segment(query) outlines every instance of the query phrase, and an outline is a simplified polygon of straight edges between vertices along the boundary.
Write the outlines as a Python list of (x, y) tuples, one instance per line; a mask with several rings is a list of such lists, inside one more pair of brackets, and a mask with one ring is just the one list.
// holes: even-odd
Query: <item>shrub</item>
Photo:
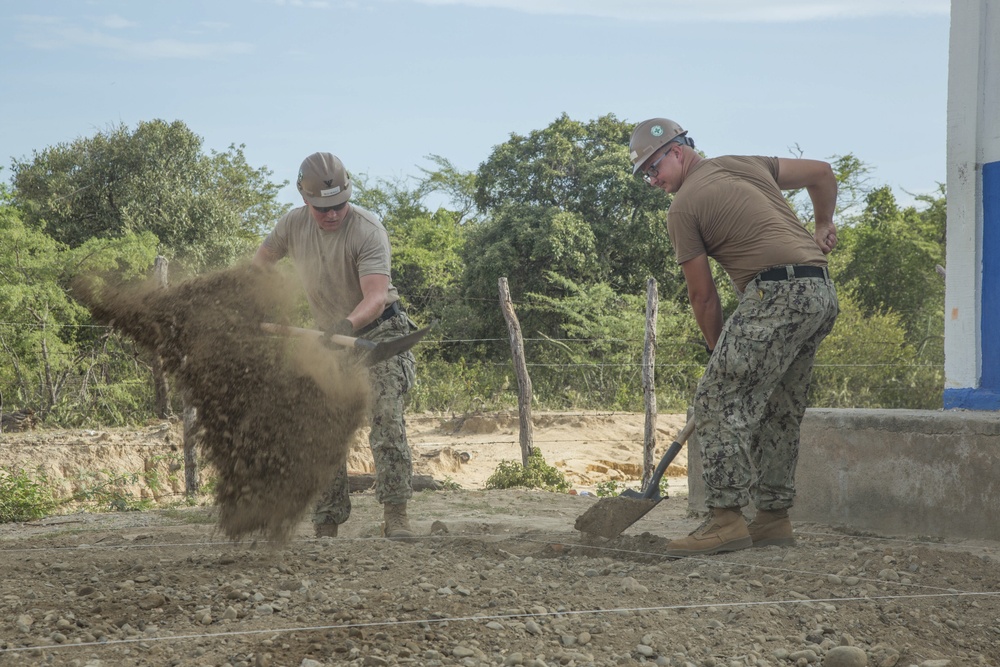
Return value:
[(40, 473), (37, 480), (23, 469), (12, 467), (1, 467), (0, 472), (0, 522), (4, 523), (24, 521), (45, 517), (53, 511), (56, 504), (46, 477)]
[(486, 480), (485, 487), (489, 489), (530, 488), (540, 488), (547, 491), (564, 492), (568, 490), (570, 486), (562, 472), (545, 462), (541, 450), (535, 446), (530, 454), (527, 467), (516, 461), (502, 460), (493, 474)]

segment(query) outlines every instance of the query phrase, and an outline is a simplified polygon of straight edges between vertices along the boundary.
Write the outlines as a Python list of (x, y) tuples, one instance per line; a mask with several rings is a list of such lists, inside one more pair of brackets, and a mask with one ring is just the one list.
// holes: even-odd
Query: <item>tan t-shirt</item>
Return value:
[[(326, 330), (351, 313), (363, 297), (360, 285), (360, 277), (372, 274), (391, 275), (391, 251), (386, 229), (374, 214), (352, 204), (342, 226), (336, 231), (323, 231), (316, 224), (306, 206), (293, 209), (283, 216), (263, 242), (268, 251), (279, 257), (289, 256), (293, 261), (317, 325)], [(398, 292), (390, 283), (386, 306), (398, 299)]]
[(828, 261), (809, 233), (792, 212), (777, 184), (779, 162), (777, 157), (741, 156), (724, 156), (702, 160), (687, 175), (679, 191), (675, 194), (667, 215), (668, 234), (674, 246), (677, 260), (681, 264), (704, 253), (720, 262), (741, 294), (749, 281), (758, 273), (771, 267), (788, 264), (826, 266)]

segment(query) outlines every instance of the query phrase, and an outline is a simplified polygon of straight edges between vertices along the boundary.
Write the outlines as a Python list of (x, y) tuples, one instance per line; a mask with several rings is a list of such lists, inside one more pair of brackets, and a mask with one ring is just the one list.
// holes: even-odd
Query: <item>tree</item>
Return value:
[(92, 239), (73, 249), (24, 224), (17, 209), (10, 205), (7, 189), (0, 189), (0, 235), (5, 239), (0, 248), (0, 366), (0, 389), (7, 401), (29, 406), (45, 417), (54, 411), (61, 414), (60, 422), (102, 417), (107, 424), (126, 420), (123, 414), (141, 393), (131, 386), (139, 377), (148, 388), (148, 370), (136, 365), (128, 345), (102, 328), (92, 328), (89, 312), (69, 295), (70, 280), (77, 274), (112, 272), (124, 278), (137, 278), (152, 265), (157, 239), (149, 232), (138, 234), (128, 233), (116, 239)]
[(25, 224), (74, 249), (90, 240), (119, 238), (131, 233), (152, 232), (160, 242), (159, 253), (182, 260), (192, 271), (224, 266), (253, 251), (262, 233), (284, 210), (275, 200), (282, 185), (271, 183), (269, 169), (248, 166), (241, 146), (230, 146), (227, 152), (203, 154), (202, 141), (183, 122), (141, 121), (132, 132), (124, 125), (35, 152), (30, 160), (13, 161), (13, 203), (22, 211)]
[(923, 213), (912, 207), (900, 209), (889, 187), (881, 187), (867, 194), (865, 208), (855, 224), (842, 231), (844, 246), (837, 278), (866, 316), (893, 312), (899, 315), (909, 341), (918, 343), (928, 336), (937, 336), (943, 333), (944, 284), (934, 267), (944, 262), (943, 227), (944, 199), (923, 198), (932, 205)]
[[(411, 189), (404, 182), (379, 180), (370, 185), (356, 179), (356, 191), (354, 200), (358, 205), (373, 211), (382, 219), (390, 239), (393, 257), (393, 282), (410, 311), (426, 321), (440, 318), (447, 304), (455, 299), (464, 268), (461, 252), (467, 229), (462, 225), (463, 213), (442, 208), (431, 213), (422, 202), (434, 188), (428, 187), (426, 179)], [(438, 183), (454, 177), (457, 171), (443, 177), (439, 172), (424, 172)]]
[[(512, 134), (510, 140), (496, 147), (476, 175), (476, 203), (481, 213), (493, 218), (500, 217), (508, 207), (520, 211), (512, 215), (522, 218), (527, 211), (551, 221), (557, 213), (571, 215), (578, 223), (589, 228), (593, 241), (594, 261), (589, 275), (567, 276), (585, 284), (605, 282), (620, 292), (643, 293), (646, 278), (656, 277), (665, 295), (680, 294), (683, 281), (664, 228), (665, 213), (670, 199), (661, 191), (650, 187), (632, 175), (627, 149), (633, 125), (620, 121), (610, 114), (583, 124), (563, 114), (547, 127), (524, 136)], [(507, 265), (505, 274), (509, 278), (512, 289), (538, 274), (532, 265)], [(476, 244), (465, 259), (471, 266), (493, 249)], [(491, 244), (504, 245), (516, 239), (509, 238), (502, 228), (493, 230), (488, 239)], [(489, 267), (482, 266), (474, 270), (484, 273)], [(522, 231), (511, 231), (509, 236), (522, 235)]]

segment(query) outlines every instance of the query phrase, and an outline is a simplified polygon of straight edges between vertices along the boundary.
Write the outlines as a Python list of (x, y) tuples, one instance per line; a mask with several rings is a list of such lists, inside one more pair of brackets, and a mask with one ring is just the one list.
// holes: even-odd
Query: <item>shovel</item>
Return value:
[(575, 528), (584, 533), (610, 539), (615, 538), (656, 506), (662, 499), (659, 490), (659, 483), (666, 469), (677, 455), (696, 426), (692, 416), (666, 451), (659, 462), (644, 492), (627, 489), (619, 496), (612, 498), (603, 498), (576, 519)]
[(427, 334), (431, 327), (427, 327), (391, 340), (375, 342), (366, 339), (337, 334), (327, 334), (323, 331), (289, 326), (272, 323), (261, 323), (261, 329), (269, 333), (277, 334), (290, 337), (313, 338), (326, 338), (338, 345), (365, 353), (365, 360), (368, 365), (374, 365), (410, 349)]

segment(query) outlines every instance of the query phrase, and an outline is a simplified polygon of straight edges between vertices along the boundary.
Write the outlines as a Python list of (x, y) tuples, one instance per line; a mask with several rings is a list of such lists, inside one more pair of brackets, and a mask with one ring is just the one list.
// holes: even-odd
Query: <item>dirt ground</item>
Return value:
[[(671, 467), (670, 496), (614, 541), (585, 539), (572, 525), (596, 501), (597, 484), (614, 480), (635, 486), (641, 468), (642, 414), (550, 413), (534, 415), (534, 443), (567, 477), (577, 494), (483, 489), (500, 460), (520, 460), (517, 415), (410, 415), (409, 426), (417, 472), (446, 483), (443, 490), (417, 492), (409, 512), (420, 537), (410, 542), (391, 542), (378, 537), (380, 510), (371, 491), (353, 494), (353, 514), (336, 539), (315, 539), (306, 521), (280, 549), (264, 543), (231, 543), (220, 533), (212, 504), (184, 505), (180, 426), (169, 421), (131, 430), (41, 431), (0, 435), (0, 465), (42, 469), (66, 496), (111, 475), (138, 473), (127, 492), (158, 501), (155, 509), (138, 512), (72, 512), (26, 523), (0, 525), (0, 665), (308, 667), (335, 665), (491, 665), (560, 666), (652, 664), (686, 667), (838, 666), (925, 667), (1000, 665), (1000, 545), (988, 541), (934, 542), (903, 535), (862, 534), (848, 527), (798, 523), (796, 548), (763, 548), (698, 559), (666, 560), (660, 554), (666, 541), (695, 529), (700, 520), (687, 512), (685, 467)], [(658, 456), (684, 424), (683, 415), (658, 416)], [(359, 446), (349, 459), (356, 472), (370, 471), (370, 456)]]

